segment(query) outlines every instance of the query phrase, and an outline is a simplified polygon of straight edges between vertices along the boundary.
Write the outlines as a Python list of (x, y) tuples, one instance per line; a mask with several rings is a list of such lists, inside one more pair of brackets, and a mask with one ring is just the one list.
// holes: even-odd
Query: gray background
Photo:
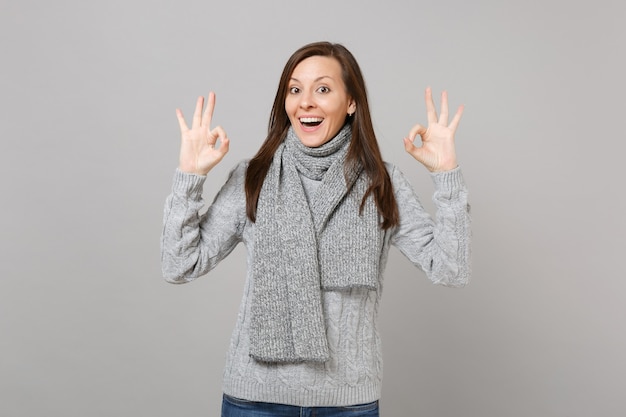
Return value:
[(0, 97), (0, 177), (2, 194), (0, 284), (0, 416), (213, 416), (219, 413), (221, 371), (244, 280), (244, 247), (240, 247), (210, 275), (184, 287), (166, 284), (160, 276), (159, 249), (162, 209), (177, 162), (179, 134), (174, 109), (180, 106), (189, 118), (197, 95), (217, 91), (216, 121), (230, 134), (232, 151), (212, 173), (204, 191), (210, 200), (235, 162), (251, 156), (261, 144), (281, 68), (293, 50), (310, 41), (329, 40), (344, 43), (358, 58), (367, 79), (375, 127), (386, 159), (397, 164), (408, 175), (429, 210), (432, 187), (425, 169), (404, 152), (401, 139), (415, 122), (426, 122), (423, 89), (449, 90), (452, 106), (467, 105), (457, 136), (459, 159), (470, 187), (473, 216), (473, 282), (463, 291), (434, 287), (395, 250), (391, 252), (381, 315), (385, 357), (385, 382), (381, 407), (385, 416), (617, 416), (625, 411), (626, 359), (624, 250), (626, 246), (624, 178), (625, 12), (620, 2), (512, 1), (395, 2), (319, 1), (248, 2), (115, 0), (93, 1), (0, 1), (1, 92)]

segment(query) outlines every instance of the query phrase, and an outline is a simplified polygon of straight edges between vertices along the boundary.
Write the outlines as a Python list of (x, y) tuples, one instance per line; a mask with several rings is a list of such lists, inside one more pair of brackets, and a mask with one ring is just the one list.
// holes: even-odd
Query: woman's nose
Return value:
[(301, 108), (306, 109), (314, 107), (315, 105), (314, 99), (311, 93), (305, 92), (303, 92), (300, 97), (300, 103), (299, 103)]

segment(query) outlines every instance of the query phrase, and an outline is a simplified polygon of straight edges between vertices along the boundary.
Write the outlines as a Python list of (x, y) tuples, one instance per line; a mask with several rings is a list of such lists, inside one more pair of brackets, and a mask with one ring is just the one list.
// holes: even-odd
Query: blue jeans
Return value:
[(370, 403), (358, 405), (338, 407), (301, 407), (288, 405), (249, 401), (240, 399), (226, 395), (224, 395), (222, 405), (222, 417), (349, 417), (379, 417), (379, 408), (378, 401)]

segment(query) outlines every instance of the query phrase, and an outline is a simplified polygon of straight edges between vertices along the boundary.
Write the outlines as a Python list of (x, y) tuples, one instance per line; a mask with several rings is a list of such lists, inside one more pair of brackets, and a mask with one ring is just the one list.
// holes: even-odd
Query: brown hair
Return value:
[(342, 69), (342, 77), (348, 94), (356, 104), (356, 112), (345, 121), (351, 125), (352, 137), (346, 160), (347, 164), (359, 161), (370, 180), (370, 184), (363, 197), (360, 210), (362, 210), (368, 195), (372, 195), (379, 213), (383, 219), (382, 228), (387, 229), (397, 225), (399, 221), (398, 209), (389, 175), (384, 165), (371, 120), (365, 83), (359, 66), (353, 55), (342, 45), (325, 42), (307, 44), (296, 51), (288, 60), (283, 70), (269, 120), (267, 137), (258, 152), (250, 161), (247, 169), (245, 181), (246, 203), (246, 214), (251, 221), (256, 221), (256, 209), (262, 185), (271, 164), (275, 152), (286, 136), (290, 123), (285, 107), (289, 78), (298, 64), (309, 57), (316, 56), (332, 57), (338, 61)]

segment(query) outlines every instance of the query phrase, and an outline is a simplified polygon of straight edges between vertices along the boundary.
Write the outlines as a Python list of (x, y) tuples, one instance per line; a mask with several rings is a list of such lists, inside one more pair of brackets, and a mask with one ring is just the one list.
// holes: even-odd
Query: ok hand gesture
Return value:
[[(184, 172), (202, 175), (206, 175), (213, 167), (219, 163), (228, 151), (229, 147), (229, 140), (224, 130), (219, 126), (212, 129), (210, 126), (215, 104), (215, 95), (212, 91), (209, 95), (206, 108), (203, 114), (204, 99), (202, 96), (198, 98), (193, 117), (191, 130), (187, 125), (180, 109), (176, 109), (176, 112), (181, 132), (181, 145), (179, 163), (179, 169)], [(219, 147), (215, 147), (219, 137), (220, 143)]]
[[(409, 153), (417, 160), (425, 166), (430, 172), (439, 172), (451, 170), (457, 167), (457, 163), (454, 142), (454, 136), (463, 112), (464, 107), (460, 106), (451, 122), (448, 125), (448, 99), (446, 90), (443, 92), (441, 98), (441, 112), (438, 119), (431, 89), (427, 87), (425, 97), (427, 111), (428, 127), (417, 124), (412, 128), (408, 136), (404, 140), (405, 149)], [(421, 136), (421, 146), (415, 146), (413, 142), (418, 134)]]

